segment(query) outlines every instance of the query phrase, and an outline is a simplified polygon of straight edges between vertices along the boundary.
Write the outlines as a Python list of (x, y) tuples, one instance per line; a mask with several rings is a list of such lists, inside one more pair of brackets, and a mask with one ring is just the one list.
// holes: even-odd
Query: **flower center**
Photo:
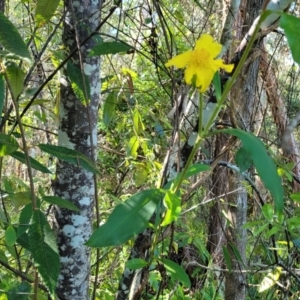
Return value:
[(192, 54), (191, 57), (191, 64), (195, 65), (199, 68), (209, 68), (209, 61), (211, 60), (211, 56), (209, 52), (205, 49), (195, 49)]

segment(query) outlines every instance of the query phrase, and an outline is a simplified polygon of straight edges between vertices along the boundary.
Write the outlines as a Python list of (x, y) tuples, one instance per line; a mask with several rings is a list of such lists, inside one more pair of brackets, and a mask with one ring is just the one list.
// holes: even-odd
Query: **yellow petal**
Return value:
[(222, 49), (222, 45), (214, 41), (212, 36), (207, 34), (203, 34), (198, 40), (196, 43), (196, 49), (204, 49), (208, 51), (212, 57), (213, 58), (217, 57), (221, 51)]
[(213, 44), (213, 37), (211, 35), (207, 34), (202, 34), (199, 39), (198, 39), (196, 43), (196, 47), (194, 48), (198, 49), (203, 48), (206, 44), (209, 47), (212, 42)]
[(187, 84), (192, 84), (192, 81), (193, 77), (197, 72), (197, 66), (195, 65), (189, 65), (186, 69), (184, 74), (185, 80)]
[(222, 49), (222, 45), (216, 42), (215, 42), (211, 44), (209, 49), (208, 49), (210, 52), (213, 58), (216, 58), (220, 53)]
[(176, 66), (178, 68), (183, 68), (188, 65), (192, 52), (191, 50), (190, 50), (174, 57), (168, 61), (165, 65), (167, 67), (172, 66)]
[(225, 71), (229, 73), (233, 70), (234, 66), (234, 64), (224, 64), (223, 60), (221, 59), (217, 59), (216, 61), (215, 59), (212, 67), (216, 71), (221, 68), (225, 70)]
[(223, 68), (226, 72), (231, 73), (234, 67), (234, 64), (224, 64), (222, 68)]
[(197, 78), (196, 82), (196, 86), (199, 88), (200, 92), (205, 92), (209, 86), (213, 78), (215, 72), (211, 69), (199, 70), (199, 68), (196, 74)]

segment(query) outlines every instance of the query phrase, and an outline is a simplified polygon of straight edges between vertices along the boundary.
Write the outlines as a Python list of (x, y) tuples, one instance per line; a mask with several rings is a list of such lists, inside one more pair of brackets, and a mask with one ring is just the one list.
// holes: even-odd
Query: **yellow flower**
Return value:
[(175, 66), (179, 68), (184, 68), (186, 67), (184, 75), (185, 80), (187, 84), (192, 84), (194, 79), (197, 88), (199, 88), (200, 92), (205, 92), (209, 86), (217, 70), (221, 68), (227, 72), (231, 72), (235, 66), (232, 64), (224, 64), (222, 59), (215, 59), (221, 53), (222, 45), (214, 41), (212, 35), (204, 34), (197, 40), (196, 45), (194, 50), (190, 50), (186, 52), (176, 56), (171, 59), (165, 64), (167, 67), (171, 66)]

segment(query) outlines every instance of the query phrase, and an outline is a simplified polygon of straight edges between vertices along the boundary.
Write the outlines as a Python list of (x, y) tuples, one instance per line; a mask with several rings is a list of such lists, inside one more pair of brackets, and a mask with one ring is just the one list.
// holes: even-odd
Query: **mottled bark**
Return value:
[[(58, 161), (57, 165), (56, 178), (53, 184), (55, 195), (71, 201), (80, 209), (79, 213), (57, 207), (54, 208), (54, 223), (60, 255), (61, 269), (57, 286), (57, 294), (60, 299), (88, 299), (88, 291), (90, 271), (90, 250), (84, 244), (92, 233), (94, 198), (94, 179), (92, 173), (78, 166), (62, 161)], [(97, 136), (97, 122), (100, 88), (100, 80), (99, 76), (100, 66), (100, 59), (96, 57), (91, 58), (87, 57), (89, 51), (95, 44), (95, 40), (92, 38), (86, 42), (72, 59), (72, 64), (82, 70), (87, 77), (91, 88), (90, 102), (86, 107), (76, 98), (65, 73), (61, 80), (60, 120), (58, 134), (58, 145), (79, 151), (94, 160), (96, 156)], [(89, 0), (85, 1), (65, 1), (66, 15), (63, 26), (63, 43), (69, 51), (75, 49), (96, 27), (100, 21), (101, 1)]]
[[(234, 272), (226, 274), (225, 287), (225, 300), (241, 300), (246, 298), (246, 281), (245, 274), (239, 272), (243, 267), (246, 262), (246, 253), (247, 233), (243, 226), (247, 220), (247, 207), (248, 197), (246, 189), (242, 182), (240, 177), (233, 173), (229, 178), (230, 190), (237, 190), (237, 192), (229, 196), (228, 215), (232, 225), (228, 227), (227, 236), (227, 248), (230, 254), (232, 268)], [(257, 96), (257, 82), (259, 67), (259, 58), (260, 52), (254, 50), (250, 55), (231, 93), (230, 102), (231, 100), (231, 116), (237, 123), (236, 125), (247, 131), (253, 132), (255, 128), (262, 119), (257, 118), (257, 111), (260, 106), (260, 102)], [(242, 25), (237, 28), (243, 28), (243, 30), (237, 30), (239, 35), (246, 35), (248, 30), (247, 25), (252, 24), (258, 15), (259, 11), (263, 4), (261, 0), (242, 2), (248, 13), (241, 17)], [(233, 244), (237, 249), (243, 262), (238, 261), (237, 257), (232, 249)]]

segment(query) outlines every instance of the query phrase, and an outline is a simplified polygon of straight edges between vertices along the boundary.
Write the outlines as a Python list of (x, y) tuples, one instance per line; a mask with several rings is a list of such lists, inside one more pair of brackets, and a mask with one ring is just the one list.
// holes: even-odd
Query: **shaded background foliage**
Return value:
[[(221, 39), (222, 30), (228, 11), (227, 3), (218, 1), (124, 1), (106, 22), (99, 34), (99, 41), (107, 42), (120, 41), (131, 46), (125, 52), (103, 56), (101, 69), (102, 85), (102, 104), (99, 108), (97, 168), (100, 174), (98, 178), (101, 225), (105, 222), (115, 207), (133, 195), (156, 185), (163, 166), (166, 153), (174, 138), (177, 121), (167, 116), (176, 103), (174, 95), (179, 93), (184, 86), (182, 71), (167, 69), (163, 64), (171, 57), (192, 48), (201, 33), (209, 33), (217, 40)], [(259, 74), (257, 84), (253, 90), (258, 106), (253, 108), (251, 125), (260, 129), (255, 131), (265, 144), (279, 169), (285, 191), (285, 210), (280, 223), (274, 216), (273, 200), (253, 172), (252, 180), (259, 193), (243, 177), (242, 182), (248, 194), (246, 256), (242, 270), (232, 269), (229, 250), (233, 249), (236, 260), (241, 260), (235, 247), (227, 243), (226, 228), (234, 228), (227, 203), (229, 194), (234, 192), (230, 188), (221, 193), (215, 188), (221, 171), (215, 172), (214, 177), (196, 175), (183, 185), (183, 199), (182, 214), (176, 223), (171, 226), (171, 234), (164, 237), (155, 250), (158, 256), (176, 262), (185, 269), (192, 283), (192, 289), (187, 289), (167, 272), (163, 264), (156, 264), (151, 270), (142, 299), (224, 299), (224, 276), (232, 271), (247, 275), (245, 284), (248, 299), (286, 299), (298, 299), (299, 287), (299, 258), (298, 241), (299, 236), (298, 177), (294, 173), (295, 161), (283, 156), (280, 147), (282, 133), (278, 129), (270, 102), (271, 96), (266, 89), (265, 77)], [(35, 3), (24, 1), (7, 1), (5, 13), (16, 27), (29, 47), (35, 67), (25, 61), (17, 67), (25, 73), (24, 85), (18, 100), (21, 113), (26, 106), (26, 112), (22, 118), (29, 154), (54, 174), (55, 158), (40, 149), (38, 144), (56, 144), (57, 135), (60, 70), (36, 96), (37, 89), (45, 82), (67, 55), (61, 44), (61, 22), (63, 15), (62, 1), (42, 27), (37, 26), (34, 20)], [(29, 221), (28, 205), (31, 201), (29, 181), (25, 165), (11, 156), (6, 155), (1, 158), (1, 207), (0, 211), (1, 235), (0, 262), (3, 267), (0, 276), (0, 287), (2, 295), (8, 299), (21, 299), (21, 292), (30, 293), (34, 275), (31, 244), (36, 244), (25, 236), (27, 228), (21, 227)], [(263, 58), (274, 73), (278, 95), (282, 99), (280, 111), (285, 111), (290, 119), (298, 113), (298, 65), (293, 62), (282, 29), (268, 35), (263, 44), (256, 46), (266, 52)], [(96, 289), (97, 299), (113, 299), (134, 240), (130, 240), (119, 246), (101, 248), (98, 262), (94, 253), (92, 257), (92, 276), (91, 289)], [(223, 251), (217, 264), (209, 246), (209, 220), (213, 214), (212, 206), (216, 201), (227, 204), (218, 213), (224, 225)], [(51, 194), (51, 182), (55, 176), (33, 170), (35, 190), (38, 196), (39, 207), (50, 220), (49, 204), (44, 197)], [(10, 110), (11, 98), (6, 91), (0, 132), (13, 135), (19, 144), (20, 150), (24, 150), (16, 120), (15, 110)], [(214, 138), (207, 138), (204, 149), (197, 155), (196, 161), (213, 160), (217, 154), (215, 141), (221, 141), (218, 135)], [(226, 114), (230, 114), (231, 108), (228, 101), (217, 122), (221, 126), (232, 126), (230, 118), (226, 118)], [(234, 52), (242, 37), (235, 36), (231, 46), (224, 55), (228, 61), (233, 57)], [(47, 299), (46, 287), (41, 283), (38, 292), (38, 299)], [(114, 4), (108, 0), (103, 7), (102, 16), (106, 15)], [(229, 145), (228, 150), (235, 154), (240, 146)], [(262, 208), (259, 202), (258, 193), (268, 203)], [(241, 2), (240, 14), (245, 14), (245, 1)], [(1, 54), (1, 65), (11, 58)], [(189, 192), (191, 185), (201, 182), (198, 188)], [(227, 168), (232, 161), (223, 161), (222, 169)], [(295, 15), (299, 14), (299, 6), (291, 7)], [(100, 275), (93, 283), (97, 267)], [(268, 287), (263, 293), (257, 293), (261, 287)], [(235, 27), (242, 26), (237, 17)], [(181, 133), (181, 141), (188, 137)], [(268, 282), (266, 275), (275, 280)]]

